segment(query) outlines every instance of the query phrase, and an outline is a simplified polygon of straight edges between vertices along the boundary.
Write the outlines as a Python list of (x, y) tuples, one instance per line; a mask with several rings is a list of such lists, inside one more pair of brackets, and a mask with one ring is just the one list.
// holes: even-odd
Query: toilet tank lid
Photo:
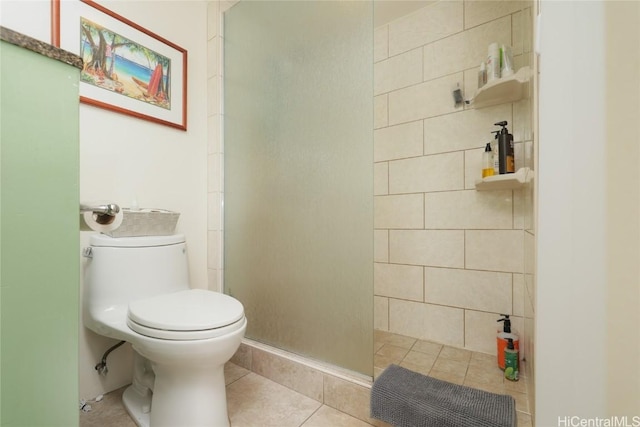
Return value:
[(90, 239), (90, 246), (107, 247), (150, 247), (171, 245), (185, 242), (185, 238), (183, 234), (179, 234), (164, 236), (152, 236), (130, 237), (120, 237), (116, 238), (101, 234), (93, 234)]

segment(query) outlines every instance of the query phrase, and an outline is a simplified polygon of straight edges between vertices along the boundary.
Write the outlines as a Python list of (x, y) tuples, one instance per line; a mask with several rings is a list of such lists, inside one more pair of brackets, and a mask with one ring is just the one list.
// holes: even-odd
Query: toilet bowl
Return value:
[(103, 235), (91, 236), (86, 269), (85, 289), (83, 295), (83, 322), (86, 327), (101, 335), (129, 342), (135, 351), (133, 383), (122, 396), (125, 406), (137, 425), (154, 427), (171, 426), (228, 426), (224, 372), (224, 365), (238, 349), (247, 326), (242, 303), (229, 296), (216, 292), (189, 288), (186, 245), (183, 235), (118, 238), (113, 238)]

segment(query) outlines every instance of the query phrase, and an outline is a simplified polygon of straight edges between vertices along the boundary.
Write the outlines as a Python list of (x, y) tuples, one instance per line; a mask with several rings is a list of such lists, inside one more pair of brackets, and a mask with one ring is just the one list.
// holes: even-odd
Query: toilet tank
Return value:
[(127, 305), (131, 301), (182, 290), (189, 289), (187, 254), (184, 235), (114, 238), (97, 233), (90, 238), (91, 255), (85, 270), (85, 286), (84, 293), (85, 307), (91, 310), (107, 310), (115, 306)]

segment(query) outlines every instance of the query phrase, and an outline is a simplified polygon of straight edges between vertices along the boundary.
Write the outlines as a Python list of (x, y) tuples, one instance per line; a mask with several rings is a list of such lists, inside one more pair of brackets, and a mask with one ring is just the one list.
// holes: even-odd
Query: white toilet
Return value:
[(189, 288), (186, 246), (184, 235), (114, 238), (102, 235), (93, 235), (85, 255), (90, 258), (87, 265), (83, 298), (84, 325), (98, 334), (131, 343), (136, 352), (133, 383), (123, 394), (124, 405), (138, 425), (156, 427), (229, 426), (224, 379), (224, 365), (238, 349), (247, 326), (242, 303), (229, 296), (215, 292)]

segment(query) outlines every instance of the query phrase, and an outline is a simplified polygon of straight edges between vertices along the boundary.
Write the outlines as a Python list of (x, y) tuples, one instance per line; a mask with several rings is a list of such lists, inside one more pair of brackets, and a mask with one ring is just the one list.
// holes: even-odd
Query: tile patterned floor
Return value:
[[(498, 368), (495, 356), (448, 346), (382, 331), (376, 330), (374, 334), (374, 377), (377, 377), (389, 364), (396, 364), (419, 373), (450, 382), (499, 394), (509, 394), (515, 398), (519, 427), (528, 427), (532, 425), (527, 394), (527, 379), (523, 374), (518, 382), (513, 382), (505, 379), (503, 371)], [(522, 368), (521, 374), (525, 373)]]
[[(502, 394), (509, 394), (515, 398), (519, 427), (531, 427), (525, 376), (518, 383), (504, 380), (503, 373), (497, 366), (495, 356), (456, 348), (381, 331), (375, 331), (374, 376), (378, 376), (389, 364), (394, 363), (417, 372), (454, 383)], [(229, 362), (225, 367), (229, 416), (233, 427), (269, 426), (288, 427), (370, 427), (367, 423), (323, 404)], [(91, 402), (92, 408), (90, 412), (80, 414), (80, 427), (136, 427), (120, 403), (124, 388), (107, 394), (102, 402)]]
[[(225, 367), (225, 378), (227, 385), (227, 393), (228, 409), (232, 427), (371, 427), (369, 424), (320, 403), (288, 388), (267, 379), (229, 362)], [(88, 412), (80, 412), (80, 427), (136, 427), (135, 423), (131, 420), (122, 404), (121, 397), (125, 387), (104, 395), (102, 402), (90, 402), (92, 409)]]

